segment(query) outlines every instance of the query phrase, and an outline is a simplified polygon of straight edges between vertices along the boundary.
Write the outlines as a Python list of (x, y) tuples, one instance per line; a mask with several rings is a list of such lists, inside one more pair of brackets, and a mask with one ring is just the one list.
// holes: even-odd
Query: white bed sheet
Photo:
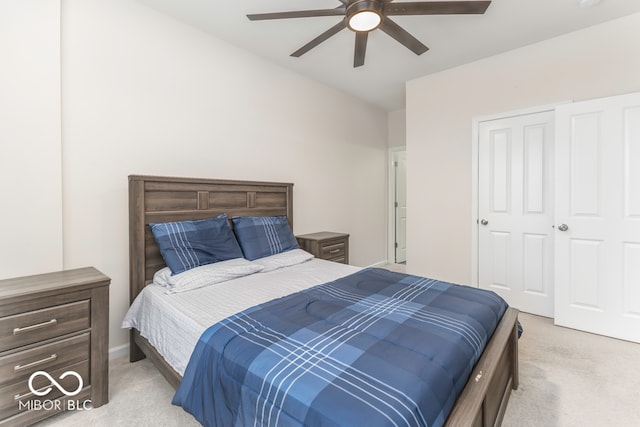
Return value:
[(229, 316), (256, 305), (323, 283), (348, 275), (361, 269), (357, 267), (318, 259), (313, 259), (307, 262), (265, 273), (258, 273), (178, 294), (166, 294), (163, 287), (153, 284), (146, 286), (134, 301), (126, 314), (122, 324), (122, 328), (134, 328), (155, 347), (176, 372), (183, 375), (192, 352), (200, 336), (208, 327)]

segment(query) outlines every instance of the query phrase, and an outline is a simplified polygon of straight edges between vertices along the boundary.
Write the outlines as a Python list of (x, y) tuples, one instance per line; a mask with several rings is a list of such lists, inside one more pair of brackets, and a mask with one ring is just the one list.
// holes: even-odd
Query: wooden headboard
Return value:
[(209, 218), (226, 212), (229, 217), (236, 216), (286, 216), (293, 229), (292, 183), (259, 182), (167, 177), (131, 175), (129, 179), (129, 248), (130, 270), (130, 303), (153, 278), (153, 274), (165, 264), (148, 225), (150, 223)]

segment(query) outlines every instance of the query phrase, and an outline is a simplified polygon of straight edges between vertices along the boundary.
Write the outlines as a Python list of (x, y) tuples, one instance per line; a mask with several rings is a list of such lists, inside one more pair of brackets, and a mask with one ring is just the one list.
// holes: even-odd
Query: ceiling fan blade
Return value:
[(383, 21), (379, 28), (384, 32), (406, 47), (417, 55), (420, 55), (430, 49), (393, 21), (387, 17)]
[(389, 16), (408, 15), (435, 15), (458, 14), (483, 14), (492, 2), (490, 1), (430, 1), (426, 2), (407, 2), (388, 4), (385, 9), (385, 13)]
[(309, 42), (296, 51), (289, 56), (295, 57), (299, 57), (315, 47), (340, 31), (347, 27), (344, 19), (337, 24), (332, 27)]
[(368, 32), (356, 32), (355, 46), (354, 55), (354, 68), (364, 65), (366, 50), (368, 36)]
[(330, 16), (340, 16), (345, 15), (345, 8), (341, 7), (333, 9), (305, 10), (300, 11), (278, 12), (272, 13), (252, 14), (248, 14), (247, 16), (251, 21), (260, 20), (284, 19), (295, 18)]

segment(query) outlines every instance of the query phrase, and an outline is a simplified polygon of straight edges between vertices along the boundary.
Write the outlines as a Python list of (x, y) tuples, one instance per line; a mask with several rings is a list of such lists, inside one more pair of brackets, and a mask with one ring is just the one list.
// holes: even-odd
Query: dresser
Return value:
[(93, 267), (83, 268), (24, 277), (0, 280), (0, 426), (25, 426), (65, 410), (76, 411), (98, 407), (108, 402), (108, 346), (109, 278)]
[(349, 234), (324, 231), (296, 236), (300, 248), (311, 253), (317, 258), (323, 259), (346, 264), (349, 264)]

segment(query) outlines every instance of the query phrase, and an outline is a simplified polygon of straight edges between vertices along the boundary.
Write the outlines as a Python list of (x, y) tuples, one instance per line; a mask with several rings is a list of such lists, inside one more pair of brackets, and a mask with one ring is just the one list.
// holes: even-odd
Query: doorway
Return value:
[(390, 151), (389, 187), (390, 203), (390, 219), (389, 234), (390, 238), (389, 257), (392, 263), (399, 264), (405, 264), (407, 259), (406, 236), (407, 206), (407, 199), (406, 195), (407, 185), (406, 171), (407, 155), (406, 149), (402, 148), (400, 149), (394, 149)]

